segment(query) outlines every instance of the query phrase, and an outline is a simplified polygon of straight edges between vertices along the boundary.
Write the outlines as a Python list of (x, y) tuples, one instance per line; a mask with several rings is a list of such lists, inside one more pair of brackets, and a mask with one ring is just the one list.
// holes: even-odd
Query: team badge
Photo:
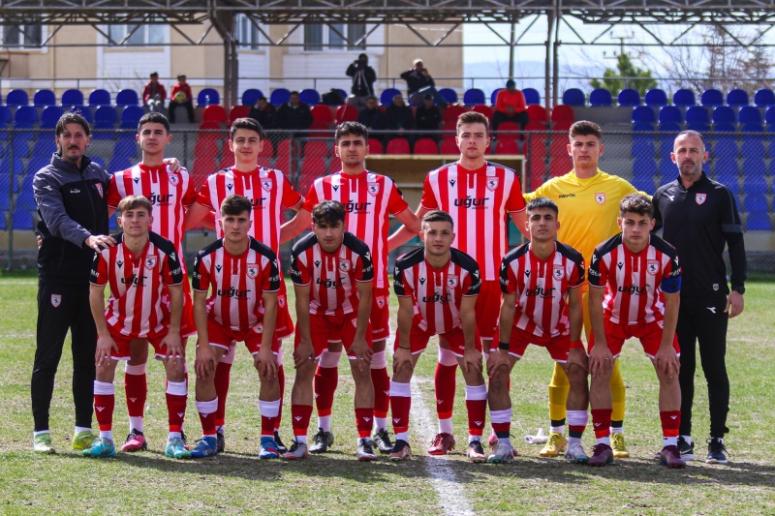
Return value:
[(339, 269), (343, 272), (349, 272), (351, 268), (351, 264), (349, 260), (342, 260), (339, 264)]
[(707, 194), (705, 193), (697, 193), (695, 196), (695, 200), (697, 204), (698, 205), (703, 205), (707, 198)]
[(488, 190), (493, 191), (498, 187), (499, 183), (499, 178), (497, 177), (488, 177), (486, 182), (486, 186)]
[(377, 304), (380, 309), (384, 308), (385, 302), (385, 301), (384, 297), (380, 296), (376, 298), (376, 300)]
[(179, 184), (180, 180), (179, 176), (175, 173), (169, 175), (169, 181), (172, 186), (176, 186)]
[(255, 279), (258, 273), (258, 267), (256, 263), (248, 263), (246, 268), (247, 276), (251, 279)]
[(458, 277), (453, 275), (449, 275), (447, 279), (447, 283), (448, 287), (453, 288), (457, 287), (458, 283)]
[(379, 192), (380, 188), (379, 183), (375, 182), (369, 182), (367, 188), (368, 193), (373, 196), (376, 196)]
[(659, 267), (659, 262), (656, 260), (648, 260), (647, 265), (647, 272), (652, 275), (656, 275), (658, 271)]
[(150, 270), (154, 268), (156, 266), (157, 262), (157, 257), (155, 256), (151, 256), (146, 259), (145, 264), (146, 269)]
[(98, 193), (101, 198), (103, 197), (103, 187), (101, 183), (95, 183), (95, 187)]
[(604, 192), (599, 192), (595, 194), (595, 201), (599, 204), (604, 204), (606, 200), (606, 196)]
[(58, 308), (60, 306), (62, 297), (61, 298), (61, 294), (51, 294), (50, 300), (51, 304), (54, 308)]
[(273, 182), (272, 181), (267, 179), (262, 181), (262, 188), (266, 191), (271, 191), (273, 186)]
[(554, 280), (559, 281), (564, 277), (564, 270), (562, 266), (555, 266), (553, 269), (553, 276)]

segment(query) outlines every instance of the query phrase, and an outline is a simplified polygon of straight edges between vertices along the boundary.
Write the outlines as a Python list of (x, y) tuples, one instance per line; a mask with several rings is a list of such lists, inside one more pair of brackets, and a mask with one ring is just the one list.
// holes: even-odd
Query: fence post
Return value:
[(14, 148), (13, 141), (16, 130), (13, 126), (10, 131), (9, 154), (9, 178), (8, 201), (9, 210), (7, 222), (8, 234), (8, 259), (7, 270), (12, 270), (13, 264), (13, 252), (14, 248), (13, 239), (14, 232), (13, 223), (13, 215), (16, 209), (14, 195), (15, 168), (14, 155)]

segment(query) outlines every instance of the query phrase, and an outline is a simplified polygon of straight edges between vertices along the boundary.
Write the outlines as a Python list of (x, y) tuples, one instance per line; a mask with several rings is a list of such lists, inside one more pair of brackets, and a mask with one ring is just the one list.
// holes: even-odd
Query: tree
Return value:
[(637, 90), (642, 95), (648, 90), (656, 87), (656, 81), (651, 75), (651, 71), (641, 69), (635, 66), (627, 53), (622, 52), (617, 55), (617, 70), (606, 68), (603, 75), (603, 80), (593, 79), (589, 84), (594, 88), (605, 88), (614, 93), (626, 88), (631, 88)]

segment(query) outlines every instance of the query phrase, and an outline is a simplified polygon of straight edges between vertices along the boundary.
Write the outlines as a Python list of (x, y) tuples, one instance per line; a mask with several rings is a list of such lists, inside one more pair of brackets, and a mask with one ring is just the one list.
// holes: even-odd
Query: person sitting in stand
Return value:
[(193, 105), (193, 97), (191, 88), (187, 81), (187, 76), (182, 74), (177, 76), (178, 83), (172, 87), (170, 101), (168, 109), (170, 123), (175, 123), (175, 111), (178, 106), (183, 106), (186, 110), (188, 117), (189, 123), (194, 123), (195, 119)]
[(493, 130), (497, 130), (499, 125), (505, 122), (513, 122), (519, 124), (522, 131), (528, 123), (528, 115), (526, 103), (524, 95), (520, 90), (516, 89), (514, 80), (509, 79), (506, 83), (506, 88), (499, 91), (496, 97), (495, 110), (492, 119), (492, 126)]

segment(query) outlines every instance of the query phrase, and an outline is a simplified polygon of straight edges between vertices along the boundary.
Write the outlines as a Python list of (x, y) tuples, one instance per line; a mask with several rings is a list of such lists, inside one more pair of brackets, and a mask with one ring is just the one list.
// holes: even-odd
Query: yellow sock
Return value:
[(625, 386), (621, 373), (619, 362), (619, 360), (615, 360), (610, 385), (611, 386), (612, 410), (611, 421), (623, 421), (625, 414), (625, 395), (626, 397)]
[(551, 421), (564, 420), (566, 417), (566, 406), (569, 390), (569, 382), (567, 376), (561, 366), (554, 362), (553, 376), (548, 387), (549, 401), (549, 413)]

